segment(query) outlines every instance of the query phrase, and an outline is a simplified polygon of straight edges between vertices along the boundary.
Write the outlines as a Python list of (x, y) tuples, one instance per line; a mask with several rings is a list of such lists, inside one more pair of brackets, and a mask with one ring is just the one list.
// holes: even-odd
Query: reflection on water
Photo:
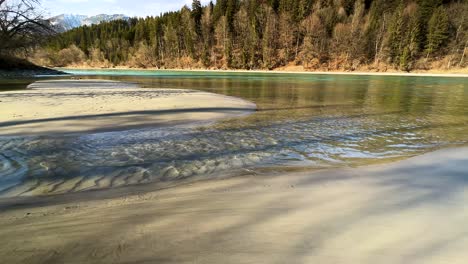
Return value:
[(334, 166), (352, 166), (410, 156), (453, 144), (463, 144), (468, 142), (468, 80), (461, 78), (434, 78), (277, 74), (242, 74), (212, 73), (204, 75), (200, 73), (160, 72), (156, 75), (132, 76), (123, 75), (117, 76), (106, 73), (98, 78), (122, 80), (137, 82), (146, 87), (181, 88), (196, 89), (239, 97), (256, 102), (260, 110), (251, 116), (222, 121), (217, 124), (198, 127), (180, 126), (173, 128), (144, 129), (128, 131), (75, 136), (28, 138), (0, 138), (0, 186), (3, 195), (24, 195), (66, 192), (150, 182), (166, 183), (186, 179), (195, 179), (218, 176), (228, 172), (232, 174), (267, 168), (305, 167), (318, 168)]

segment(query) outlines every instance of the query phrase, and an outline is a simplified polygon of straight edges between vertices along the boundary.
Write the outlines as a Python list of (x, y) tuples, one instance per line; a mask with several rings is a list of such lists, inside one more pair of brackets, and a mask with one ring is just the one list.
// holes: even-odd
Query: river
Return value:
[[(0, 196), (19, 195), (50, 194), (154, 182), (173, 183), (217, 177), (221, 175), (258, 174), (300, 169), (318, 169), (334, 167), (350, 167), (397, 160), (446, 147), (468, 143), (468, 78), (344, 75), (291, 74), (281, 73), (242, 73), (109, 70), (67, 70), (83, 78), (105, 79), (135, 82), (143, 87), (160, 88), (195, 89), (242, 98), (257, 103), (258, 111), (248, 116), (192, 126), (179, 126), (168, 128), (148, 128), (125, 131), (74, 135), (30, 137), (0, 137)], [(21, 89), (32, 80), (0, 82), (2, 90)]]

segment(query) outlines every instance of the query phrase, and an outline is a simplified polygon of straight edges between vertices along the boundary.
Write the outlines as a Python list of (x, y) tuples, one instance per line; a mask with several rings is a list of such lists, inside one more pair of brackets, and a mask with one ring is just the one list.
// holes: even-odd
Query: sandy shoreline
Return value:
[(183, 124), (237, 116), (250, 113), (256, 109), (255, 104), (237, 98), (204, 92), (187, 90), (138, 88), (136, 84), (111, 81), (93, 80), (59, 80), (55, 81), (41, 81), (34, 83), (27, 90), (0, 92), (0, 136), (36, 135), (120, 130), (144, 127)]
[(313, 72), (309, 71), (303, 71), (275, 70), (222, 70), (200, 69), (165, 69), (149, 68), (145, 69), (124, 67), (106, 68), (73, 67), (67, 67), (65, 68), (56, 68), (57, 70), (66, 71), (67, 69), (72, 70), (113, 70), (117, 71), (121, 70), (144, 71), (177, 72), (199, 72), (232, 73), (259, 73), (282, 74), (294, 74), (317, 75), (342, 75), (387, 76), (427, 77), (443, 77), (466, 78), (468, 77), (468, 73), (454, 73), (425, 72), (412, 72), (408, 73), (404, 72), (364, 72), (360, 71), (352, 72), (317, 71)]
[(6, 263), (389, 263), (465, 263), (467, 256), (468, 230), (466, 226), (468, 198), (468, 173), (466, 167), (468, 160), (468, 147), (438, 151), (392, 164), (358, 168), (276, 175), (258, 175), (206, 181), (158, 191), (151, 190), (151, 185), (136, 186), (99, 192), (88, 192), (46, 197), (0, 199), (0, 259)]

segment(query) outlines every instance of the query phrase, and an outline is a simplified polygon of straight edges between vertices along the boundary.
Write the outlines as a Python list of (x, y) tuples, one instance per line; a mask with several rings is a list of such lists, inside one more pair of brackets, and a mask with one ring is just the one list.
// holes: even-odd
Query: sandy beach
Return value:
[(4, 92), (0, 93), (0, 136), (37, 135), (84, 132), (107, 131), (190, 123), (244, 115), (255, 111), (256, 105), (241, 99), (210, 93), (191, 90), (169, 89), (160, 88), (156, 89), (140, 88), (135, 84), (112, 81), (94, 80), (58, 80), (54, 81), (41, 81), (31, 84), (27, 90)]
[(87, 192), (45, 197), (0, 199), (0, 259), (5, 263), (389, 263), (465, 263), (467, 257), (468, 231), (466, 227), (468, 196), (467, 172), (468, 148), (458, 148), (439, 151), (392, 164), (357, 168), (275, 175), (254, 175), (219, 180), (205, 181), (154, 192), (150, 184), (97, 192)]

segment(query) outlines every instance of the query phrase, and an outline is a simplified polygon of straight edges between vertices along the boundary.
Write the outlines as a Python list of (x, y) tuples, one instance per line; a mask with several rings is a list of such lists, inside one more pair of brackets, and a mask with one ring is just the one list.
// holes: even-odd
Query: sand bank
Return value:
[(468, 228), (466, 224), (468, 217), (468, 147), (439, 151), (392, 164), (359, 168), (277, 175), (258, 175), (208, 181), (156, 191), (150, 185), (130, 187), (106, 191), (78, 193), (48, 197), (14, 198), (0, 200), (0, 259), (5, 263), (370, 263), (465, 263), (468, 256)]
[(4, 92), (0, 93), (0, 136), (33, 135), (98, 131), (110, 131), (153, 126), (159, 126), (219, 119), (247, 114), (255, 110), (255, 105), (242, 99), (204, 92), (190, 90), (172, 89), (152, 89), (138, 88), (136, 84), (111, 81), (93, 80), (57, 80), (55, 81), (42, 81), (31, 84), (28, 90)]

